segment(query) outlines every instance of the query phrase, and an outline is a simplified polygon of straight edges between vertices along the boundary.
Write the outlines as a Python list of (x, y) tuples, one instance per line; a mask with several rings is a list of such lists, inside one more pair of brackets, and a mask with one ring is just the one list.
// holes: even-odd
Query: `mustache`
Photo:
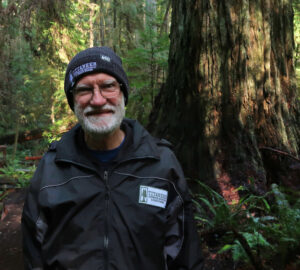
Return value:
[(116, 109), (115, 106), (109, 105), (107, 104), (102, 107), (92, 108), (94, 107), (90, 106), (86, 107), (83, 111), (84, 114), (88, 116), (90, 115), (103, 113), (106, 112), (110, 112), (115, 113)]

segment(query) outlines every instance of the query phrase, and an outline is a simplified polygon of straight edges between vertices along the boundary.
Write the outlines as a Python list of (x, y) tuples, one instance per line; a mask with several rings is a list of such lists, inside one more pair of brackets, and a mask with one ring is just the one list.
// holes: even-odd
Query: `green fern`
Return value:
[(296, 255), (300, 247), (300, 199), (294, 200), (292, 206), (285, 195), (276, 184), (272, 185), (271, 190), (262, 196), (255, 195), (242, 186), (237, 190), (243, 190), (246, 195), (241, 198), (236, 204), (229, 205), (223, 197), (205, 184), (198, 181), (200, 193), (194, 195), (194, 202), (196, 210), (195, 218), (198, 222), (200, 234), (204, 235), (222, 230), (221, 247), (218, 253), (231, 252), (233, 260), (237, 262), (251, 263), (256, 268), (255, 264), (261, 264), (261, 268), (270, 268), (274, 263), (282, 269), (292, 260), (296, 260)]

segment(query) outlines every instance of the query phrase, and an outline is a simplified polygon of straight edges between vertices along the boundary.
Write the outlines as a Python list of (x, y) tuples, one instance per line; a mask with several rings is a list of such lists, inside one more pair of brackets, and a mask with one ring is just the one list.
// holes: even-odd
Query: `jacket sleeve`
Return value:
[[(194, 220), (193, 207), (186, 181), (184, 177), (180, 166), (177, 161), (177, 170), (173, 174), (173, 178), (175, 178), (175, 186), (179, 194), (177, 201), (177, 207), (172, 206), (171, 208), (178, 210), (171, 210), (173, 213), (169, 228), (172, 231), (167, 233), (169, 239), (168, 242), (172, 243), (167, 246), (166, 253), (168, 270), (203, 270), (204, 264), (199, 238)], [(176, 249), (173, 247), (177, 247), (178, 252), (172, 252)]]
[(40, 169), (38, 168), (32, 180), (28, 191), (23, 210), (21, 229), (22, 227), (23, 246), (24, 268), (26, 270), (42, 270), (43, 268), (41, 249), (42, 237), (46, 229), (46, 224), (39, 210), (38, 200), (39, 190), (39, 186), (38, 181), (40, 173)]
[(184, 207), (184, 219), (183, 238), (183, 242), (179, 253), (173, 261), (169, 261), (168, 270), (203, 270), (204, 261), (202, 256), (199, 238), (196, 228), (193, 216), (193, 212), (192, 210), (191, 203), (186, 201)]

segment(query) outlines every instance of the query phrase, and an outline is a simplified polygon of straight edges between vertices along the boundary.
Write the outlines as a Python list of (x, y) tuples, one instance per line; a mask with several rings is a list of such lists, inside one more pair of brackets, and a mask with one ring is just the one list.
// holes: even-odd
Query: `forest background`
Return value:
[[(36, 164), (25, 161), (26, 157), (41, 156), (47, 149), (50, 142), (59, 138), (77, 122), (67, 103), (63, 88), (65, 69), (71, 58), (82, 49), (94, 46), (108, 46), (114, 49), (121, 57), (130, 82), (130, 97), (126, 112), (127, 117), (137, 119), (157, 135), (168, 138), (175, 144), (175, 148), (192, 188), (199, 231), (203, 241), (203, 249), (210, 265), (215, 265), (215, 261), (223, 261), (223, 270), (227, 262), (229, 269), (297, 269), (300, 263), (299, 246), (300, 241), (299, 178), (299, 144), (296, 152), (291, 149), (272, 146), (264, 149), (275, 155), (275, 161), (283, 165), (284, 174), (266, 174), (267, 183), (257, 184), (257, 174), (242, 176), (237, 182), (233, 178), (226, 182), (213, 183), (209, 173), (196, 171), (190, 164), (201, 167), (201, 157), (204, 158), (205, 151), (200, 150), (199, 158), (190, 157), (181, 146), (180, 140), (175, 137), (176, 129), (168, 129), (162, 122), (168, 122), (157, 109), (169, 112), (164, 95), (170, 87), (170, 72), (176, 63), (174, 51), (182, 45), (175, 43), (193, 28), (194, 37), (205, 28), (198, 25), (185, 29), (180, 19), (191, 5), (214, 6), (214, 1), (186, 1), (186, 6), (179, 11), (180, 1), (162, 0), (77, 0), (73, 1), (45, 0), (38, 1), (20, 0), (0, 0), (0, 9), (0, 144), (7, 144), (7, 156), (5, 166), (1, 169), (2, 174), (12, 179), (14, 185), (21, 188), (27, 186)], [(299, 104), (300, 52), (300, 1), (278, 1), (272, 1), (278, 6), (290, 8), (292, 24), (286, 33), (292, 32), (290, 43), (293, 52), (291, 64), (295, 71), (290, 77), (296, 87), (292, 90), (295, 97), (291, 104)], [(185, 69), (179, 69), (178, 84), (185, 82), (184, 73)], [(189, 98), (185, 97), (181, 105), (189, 107)], [(254, 158), (250, 152), (244, 156), (246, 160)], [(0, 191), (0, 197), (6, 193), (3, 186)], [(183, 123), (181, 118), (176, 125), (177, 129)], [(194, 137), (188, 149), (196, 142)], [(252, 1), (262, 6), (261, 1)], [(279, 12), (284, 14), (284, 9), (279, 8)], [(195, 114), (195, 106), (190, 112)], [(191, 115), (187, 111), (186, 120)], [(204, 133), (200, 126), (200, 134)]]

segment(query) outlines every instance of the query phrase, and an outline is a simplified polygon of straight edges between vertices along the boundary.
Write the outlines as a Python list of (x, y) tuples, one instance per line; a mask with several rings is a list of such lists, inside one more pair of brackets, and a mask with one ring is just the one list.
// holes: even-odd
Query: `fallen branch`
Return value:
[[(32, 140), (41, 139), (43, 134), (44, 129), (35, 129), (35, 130), (20, 132), (19, 136), (18, 137), (18, 143), (22, 143), (23, 142)], [(0, 144), (14, 144), (15, 134), (6, 134), (8, 135), (1, 136), (0, 139)]]
[(261, 147), (258, 149), (263, 150), (267, 150), (283, 155), (291, 158), (299, 162), (300, 162), (300, 159), (286, 152), (279, 150), (269, 147)]
[(41, 156), (27, 156), (26, 155), (25, 160), (39, 160), (43, 157)]

